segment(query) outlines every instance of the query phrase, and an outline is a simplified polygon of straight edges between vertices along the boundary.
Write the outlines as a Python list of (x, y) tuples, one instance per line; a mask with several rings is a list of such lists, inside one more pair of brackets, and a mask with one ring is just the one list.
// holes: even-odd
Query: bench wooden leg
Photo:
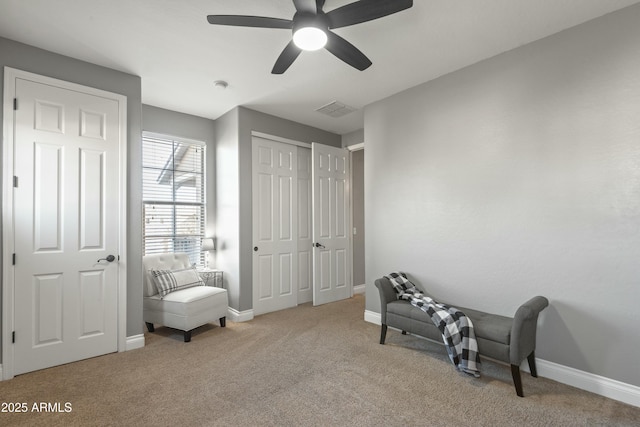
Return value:
[(387, 327), (387, 325), (386, 324), (382, 324), (381, 327), (380, 344), (384, 345), (386, 337)]
[(150, 333), (153, 333), (154, 331), (154, 324), (149, 322), (145, 322), (147, 328)]
[(219, 319), (220, 325), (221, 327), (225, 327), (226, 325), (226, 317), (223, 317)]
[(184, 342), (190, 342), (191, 340), (191, 331), (184, 331)]
[(531, 374), (532, 377), (537, 377), (537, 371), (535, 363), (535, 356), (533, 351), (527, 358)]
[(521, 379), (520, 370), (518, 365), (513, 365), (512, 363), (511, 367), (511, 371), (513, 380), (516, 390), (517, 395), (520, 397), (524, 397), (523, 392)]

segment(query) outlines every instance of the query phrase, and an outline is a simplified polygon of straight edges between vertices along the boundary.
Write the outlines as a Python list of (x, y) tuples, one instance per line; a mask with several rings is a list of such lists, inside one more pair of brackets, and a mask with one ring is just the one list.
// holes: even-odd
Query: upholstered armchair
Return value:
[[(227, 290), (198, 283), (199, 279), (196, 272), (192, 268), (187, 254), (181, 253), (159, 254), (143, 256), (144, 279), (143, 294), (143, 319), (149, 331), (154, 333), (154, 324), (158, 324), (184, 331), (184, 342), (190, 342), (192, 330), (205, 324), (218, 320), (221, 327), (226, 327), (226, 317), (228, 310), (228, 299)], [(158, 284), (158, 279), (166, 282)], [(161, 293), (158, 292), (158, 286), (161, 286)]]

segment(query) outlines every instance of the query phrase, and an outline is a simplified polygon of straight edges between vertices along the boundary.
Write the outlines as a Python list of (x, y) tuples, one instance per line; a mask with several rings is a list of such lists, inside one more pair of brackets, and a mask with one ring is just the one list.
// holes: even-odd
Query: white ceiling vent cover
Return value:
[(334, 118), (338, 118), (346, 115), (357, 110), (354, 108), (337, 101), (334, 101), (317, 109), (316, 111)]

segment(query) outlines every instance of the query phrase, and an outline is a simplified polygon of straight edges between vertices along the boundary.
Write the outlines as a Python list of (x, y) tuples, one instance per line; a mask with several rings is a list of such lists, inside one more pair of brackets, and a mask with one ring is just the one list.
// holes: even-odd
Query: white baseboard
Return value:
[(141, 334), (137, 335), (126, 337), (125, 350), (123, 351), (128, 351), (136, 349), (142, 348), (146, 345), (145, 344), (144, 334)]
[[(538, 375), (552, 380), (632, 405), (640, 408), (640, 387), (579, 370), (552, 362), (542, 359), (536, 358), (536, 366)], [(379, 325), (381, 324), (381, 314), (376, 312), (365, 310), (364, 317), (365, 321)], [(528, 366), (523, 362), (522, 369), (528, 372)]]
[(640, 407), (640, 387), (628, 384), (615, 380), (586, 372), (545, 360), (536, 358), (536, 366), (538, 375), (547, 378), (584, 390), (638, 407)]
[(361, 284), (363, 285), (357, 285), (353, 287), (353, 293), (356, 294), (364, 294), (366, 290), (366, 284)]
[(252, 320), (254, 318), (254, 314), (253, 310), (246, 310), (241, 312), (233, 308), (229, 307), (228, 310), (228, 319), (233, 322), (243, 322)]
[(381, 317), (380, 313), (375, 312), (367, 310), (365, 310), (364, 315), (364, 319), (365, 321), (379, 325), (381, 325)]

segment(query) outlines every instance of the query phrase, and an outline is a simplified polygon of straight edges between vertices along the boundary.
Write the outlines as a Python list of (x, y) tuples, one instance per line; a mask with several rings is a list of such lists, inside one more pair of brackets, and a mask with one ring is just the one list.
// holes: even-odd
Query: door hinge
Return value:
[(15, 265), (16, 263), (16, 255), (14, 252), (12, 255), (12, 265)]
[(13, 178), (13, 184), (14, 188), (17, 188), (18, 186), (18, 178), (19, 177), (15, 176)]
[(12, 343), (15, 343), (15, 331), (13, 331), (12, 334)]
[(17, 98), (14, 98), (13, 103), (13, 107), (14, 111), (17, 111), (18, 109), (18, 102)]

